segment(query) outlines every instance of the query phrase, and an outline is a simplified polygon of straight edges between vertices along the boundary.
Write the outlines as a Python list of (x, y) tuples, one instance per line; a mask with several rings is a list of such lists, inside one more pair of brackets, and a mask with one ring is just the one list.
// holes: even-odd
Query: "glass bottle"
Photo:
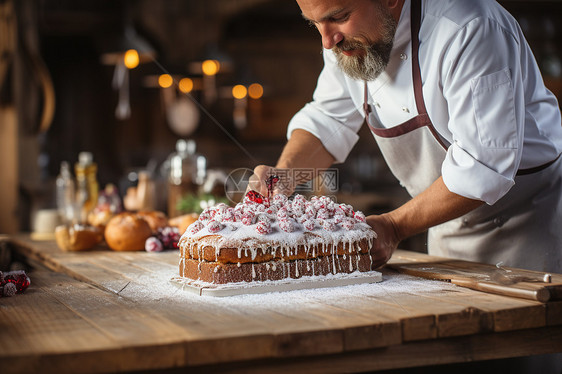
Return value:
[(81, 152), (79, 155), (79, 159), (75, 166), (75, 170), (78, 187), (76, 196), (78, 216), (78, 221), (84, 224), (87, 220), (88, 213), (96, 207), (98, 198), (99, 188), (97, 180), (97, 166), (93, 161), (93, 155), (89, 152)]
[(168, 213), (169, 217), (175, 217), (183, 213), (177, 210), (177, 203), (184, 197), (197, 194), (199, 187), (204, 181), (206, 170), (206, 161), (205, 157), (197, 154), (195, 141), (181, 139), (176, 142), (176, 152), (170, 156), (170, 168), (168, 180)]
[(62, 223), (71, 223), (74, 219), (75, 189), (75, 182), (71, 173), (70, 164), (66, 161), (61, 162), (60, 172), (56, 179), (56, 197), (57, 209)]

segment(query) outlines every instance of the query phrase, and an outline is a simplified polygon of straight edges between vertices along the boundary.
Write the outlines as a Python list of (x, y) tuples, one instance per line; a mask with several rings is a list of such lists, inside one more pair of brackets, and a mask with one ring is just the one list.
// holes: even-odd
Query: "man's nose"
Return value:
[(335, 28), (328, 26), (319, 26), (319, 31), (322, 37), (322, 41), (323, 47), (327, 49), (331, 49), (340, 42), (344, 39), (343, 34)]

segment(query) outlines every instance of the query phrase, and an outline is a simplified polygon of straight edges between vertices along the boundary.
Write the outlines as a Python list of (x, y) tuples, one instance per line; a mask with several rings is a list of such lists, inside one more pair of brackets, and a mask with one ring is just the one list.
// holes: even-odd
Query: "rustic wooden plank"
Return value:
[(487, 264), (477, 263), (451, 259), (439, 259), (420, 261), (419, 254), (415, 262), (403, 255), (400, 259), (394, 259), (388, 266), (400, 272), (430, 279), (447, 280), (461, 286), (487, 292), (508, 296), (518, 297), (545, 302), (551, 299), (562, 298), (562, 274), (549, 274), (551, 280), (547, 283), (543, 281), (546, 273), (520, 269), (499, 267)]
[[(394, 276), (402, 278), (404, 282), (412, 282), (413, 278), (385, 270), (382, 282), (372, 285), (373, 291), (361, 298), (344, 298), (327, 301), (315, 294), (310, 294), (309, 299), (320, 305), (318, 309), (322, 312), (333, 308), (363, 316), (377, 323), (401, 322), (402, 330), (402, 339), (406, 341), (472, 334), (491, 330), (493, 326), (489, 322), (491, 317), (488, 313), (466, 305), (447, 302), (447, 295), (459, 288), (449, 284), (437, 282), (425, 282), (431, 284), (431, 288), (422, 293), (408, 291), (407, 286), (399, 292), (395, 289), (397, 281), (391, 280), (390, 286), (385, 285), (384, 277)], [(437, 305), (435, 299), (424, 297), (425, 294), (430, 295), (436, 292), (444, 295)], [(386, 291), (388, 286), (390, 292)]]
[[(426, 341), (415, 341), (380, 349), (372, 349), (306, 358), (294, 358), (290, 360), (264, 360), (247, 363), (246, 362), (230, 363), (226, 365), (217, 365), (195, 368), (202, 372), (257, 373), (276, 373), (280, 374), (294, 372), (317, 373), (371, 372), (438, 365), (450, 363), (468, 363), (476, 361), (525, 356), (534, 354), (553, 353), (562, 351), (562, 326), (557, 326), (553, 328), (542, 328), (500, 333), (478, 334), (468, 337), (456, 337)], [(419, 368), (425, 372), (429, 372), (430, 368)]]
[[(89, 322), (73, 311), (51, 295), (48, 291), (37, 285), (44, 274), (33, 273), (33, 282), (24, 294), (2, 299), (0, 311), (0, 342), (13, 342), (13, 344), (4, 344), (0, 353), (0, 367), (4, 366), (10, 372), (39, 372), (43, 370), (45, 362), (44, 357), (50, 357), (55, 358), (50, 366), (54, 369), (59, 369), (63, 372), (68, 372), (63, 364), (56, 359), (59, 355), (76, 354), (83, 359), (83, 364), (91, 364), (91, 370), (102, 369), (95, 361), (84, 358), (91, 352), (99, 352), (112, 349), (118, 350), (122, 347), (112, 340)], [(106, 364), (109, 370), (119, 368), (109, 360)]]
[[(448, 302), (445, 295), (437, 308), (435, 301), (424, 294), (405, 292), (398, 295), (384, 295), (370, 296), (369, 299), (376, 305), (394, 305), (393, 309), (388, 311), (393, 315), (399, 317), (402, 325), (403, 339), (405, 341), (472, 334), (487, 331), (481, 320), (487, 317), (481, 311), (470, 309), (468, 307)], [(436, 292), (450, 294), (446, 289)]]
[(435, 305), (439, 305), (443, 302), (457, 304), (465, 308), (467, 312), (473, 313), (476, 309), (481, 316), (480, 321), (482, 331), (507, 331), (520, 328), (532, 328), (541, 327), (546, 325), (546, 308), (545, 304), (535, 301), (526, 300), (491, 294), (483, 293), (460, 287), (457, 287), (454, 292), (449, 292), (445, 294), (441, 294), (435, 293), (422, 296), (431, 300)]
[[(295, 316), (291, 316), (291, 324), (280, 324), (283, 331), (275, 331), (279, 348), (275, 350), (281, 354), (290, 354), (287, 349), (282, 347), (288, 347), (287, 340), (297, 341), (309, 347), (314, 347), (313, 351), (305, 351), (296, 344), (290, 345), (299, 354), (319, 354), (317, 347), (321, 347), (325, 351), (337, 352), (342, 350), (343, 343), (341, 337), (342, 331), (339, 327), (335, 328), (331, 327), (332, 332), (326, 330), (326, 323), (334, 323), (334, 317), (328, 321), (322, 320), (306, 321), (295, 319)], [(130, 262), (132, 254), (122, 257), (112, 255), (110, 256), (89, 256), (85, 265), (84, 261), (79, 261), (80, 266), (88, 267), (89, 272), (82, 272), (83, 276), (99, 279), (106, 276), (106, 271), (117, 272), (123, 277), (129, 280), (126, 285), (118, 291), (121, 296), (127, 297), (133, 289), (146, 286), (146, 284), (136, 285), (136, 280), (140, 277), (146, 278), (146, 271)], [(316, 344), (304, 344), (305, 341), (316, 341), (312, 333), (305, 336), (302, 331), (304, 328), (308, 334), (311, 329), (323, 329), (321, 338), (324, 342), (317, 341)], [(254, 318), (245, 318), (249, 331), (255, 330), (256, 324)], [(217, 331), (224, 335), (227, 327), (232, 325), (232, 321), (228, 321)], [(65, 267), (75, 269), (76, 257), (71, 261), (65, 261)], [(325, 338), (328, 334), (333, 338), (329, 341), (336, 342), (329, 349)], [(360, 322), (355, 322), (352, 327), (367, 325), (368, 321), (364, 319)], [(109, 287), (106, 282), (96, 281), (106, 288), (115, 291), (115, 286)], [(214, 326), (220, 326), (222, 316), (217, 315), (217, 320)], [(153, 268), (152, 264), (148, 261), (143, 264), (147, 268)], [(241, 321), (236, 321), (237, 331), (239, 331)], [(210, 344), (201, 341), (192, 344)], [(291, 330), (290, 334), (282, 332)], [(208, 320), (209, 316), (207, 312), (205, 316)], [(301, 313), (306, 316), (311, 313)], [(170, 267), (165, 267), (168, 271)]]
[(546, 326), (562, 325), (562, 301), (557, 301), (559, 302), (551, 302), (546, 304)]
[[(18, 159), (19, 155), (18, 149), (21, 143), (18, 137), (18, 115), (16, 107), (5, 102), (0, 105), (0, 179), (0, 205), (2, 209), (0, 212), (0, 233), (15, 234), (19, 229), (19, 220), (17, 216), (17, 205), (19, 200), (18, 191), (18, 186), (20, 185), (18, 168), (20, 163)], [(2, 33), (6, 33), (6, 28)], [(2, 76), (5, 76), (2, 71)]]
[[(324, 352), (336, 353), (344, 350), (363, 349), (392, 344), (399, 344), (401, 340), (401, 330), (400, 323), (397, 319), (388, 317), (379, 313), (368, 315), (352, 308), (335, 307), (308, 297), (303, 302), (303, 306), (290, 317), (296, 319), (305, 320), (308, 326), (315, 326), (314, 330), (322, 330), (322, 340), (329, 336), (329, 344), (316, 344), (315, 350), (308, 351), (312, 354), (318, 354)], [(308, 333), (311, 337), (303, 337), (302, 333), (294, 334), (294, 328), (288, 329), (284, 328), (283, 331), (278, 330), (274, 331), (281, 344), (278, 350), (278, 355), (292, 355), (303, 351), (302, 344), (314, 348), (314, 344), (310, 343), (312, 335)], [(384, 331), (388, 334), (381, 338), (379, 334)], [(295, 344), (288, 344), (291, 340)]]
[[(143, 252), (129, 253), (98, 251), (79, 253), (66, 253), (54, 248), (31, 250), (41, 255), (35, 255), (73, 275), (112, 292), (109, 306), (85, 306), (86, 310), (78, 312), (79, 316), (112, 341), (122, 343), (122, 356), (139, 364), (130, 370), (156, 368), (160, 365), (202, 365), (220, 362), (273, 359), (290, 357), (339, 356), (346, 351), (367, 349), (383, 345), (385, 350), (414, 343), (419, 339), (442, 341), (441, 337), (479, 333), (487, 330), (502, 331), (516, 328), (542, 326), (559, 318), (557, 305), (549, 309), (529, 302), (467, 290), (434, 294), (413, 290), (396, 294), (384, 293), (362, 295), (355, 300), (347, 299), (335, 301), (312, 291), (289, 305), (261, 305), (258, 300), (272, 300), (259, 296), (222, 301), (174, 294), (154, 294), (162, 284), (151, 283), (167, 281), (164, 275), (177, 272), (177, 252), (153, 254)], [(85, 360), (103, 356), (111, 362), (110, 366), (116, 371), (127, 365), (113, 356), (113, 350), (103, 354), (95, 350), (86, 354)], [(133, 326), (138, 322), (143, 335), (137, 344), (126, 342), (137, 338), (135, 332), (123, 331), (124, 326)], [(90, 298), (94, 304), (101, 290), (88, 287), (81, 298)], [(129, 318), (119, 331), (121, 322), (115, 317), (104, 318), (111, 308), (122, 318)], [(80, 296), (65, 301), (72, 310), (79, 310)], [(158, 351), (169, 347), (175, 353), (169, 354)], [(62, 299), (65, 290), (54, 288)], [(377, 339), (377, 333), (385, 334), (384, 339)], [(116, 329), (114, 336), (104, 330)], [(448, 289), (453, 287), (444, 283), (442, 289)], [(161, 353), (166, 358), (162, 361), (157, 358)], [(57, 362), (53, 355), (48, 355), (53, 362)]]
[[(185, 365), (186, 346), (183, 341), (189, 337), (189, 333), (180, 326), (174, 324), (158, 315), (145, 310), (141, 312), (134, 304), (90, 286), (74, 280), (70, 280), (64, 274), (51, 273), (38, 279), (34, 275), (34, 283), (45, 289), (61, 303), (85, 320), (110, 339), (120, 349), (113, 351), (113, 359), (119, 370), (136, 370), (152, 368), (154, 369)], [(152, 351), (150, 357), (142, 353), (148, 350)], [(110, 356), (111, 352), (107, 352), (105, 356)]]
[(259, 335), (228, 337), (217, 339), (202, 340), (190, 342), (188, 346), (187, 362), (191, 365), (200, 365), (212, 363), (216, 363), (251, 360), (263, 358), (269, 358), (274, 356), (275, 346), (274, 339), (268, 334)]

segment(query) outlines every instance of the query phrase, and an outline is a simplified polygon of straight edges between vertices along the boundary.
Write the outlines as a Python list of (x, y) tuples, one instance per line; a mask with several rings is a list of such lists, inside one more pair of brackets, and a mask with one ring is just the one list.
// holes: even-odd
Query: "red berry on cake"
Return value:
[(254, 223), (256, 217), (254, 213), (250, 212), (247, 212), (242, 215), (241, 222), (245, 225), (250, 225)]
[(329, 212), (326, 208), (322, 208), (317, 211), (317, 216), (316, 214), (317, 219), (320, 219), (325, 220), (329, 218), (330, 218), (330, 216)]
[(212, 220), (208, 222), (207, 227), (208, 231), (212, 233), (216, 233), (222, 230), (224, 226), (220, 223), (214, 220)]
[(235, 222), (236, 220), (236, 216), (233, 208), (228, 208), (223, 212), (221, 216), (222, 216), (221, 222)]
[(340, 225), (347, 230), (351, 230), (354, 229), (356, 221), (355, 219), (350, 217), (346, 217), (341, 221)]
[(259, 192), (252, 190), (246, 194), (244, 201), (246, 203), (251, 202), (259, 204), (263, 204), (264, 202), (264, 196), (259, 193)]
[(205, 222), (211, 219), (211, 210), (210, 208), (206, 208), (199, 216), (199, 221)]
[(262, 235), (266, 235), (270, 233), (271, 231), (271, 223), (270, 225), (269, 221), (259, 221), (256, 226), (256, 232)]
[(328, 231), (336, 231), (337, 229), (337, 224), (332, 220), (325, 220), (323, 224), (323, 228)]
[(288, 199), (286, 195), (282, 194), (278, 194), (274, 196), (272, 200), (272, 204), (279, 206), (283, 206), (287, 201)]
[(279, 223), (279, 227), (285, 232), (289, 233), (293, 232), (295, 227), (294, 228), (293, 220), (291, 219), (286, 219), (284, 220), (280, 220)]
[(264, 222), (270, 223), (271, 220), (269, 216), (265, 213), (261, 213), (256, 216), (257, 218), (257, 223)]
[(274, 205), (272, 205), (266, 209), (265, 212), (270, 215), (276, 215), (278, 211), (278, 207)]
[(188, 231), (190, 234), (194, 234), (200, 231), (204, 227), (203, 223), (199, 220), (198, 220), (188, 227)]
[(308, 231), (313, 231), (316, 225), (315, 220), (313, 219), (307, 219), (303, 224), (304, 228)]
[(361, 222), (366, 222), (366, 218), (364, 214), (360, 211), (356, 211), (354, 217), (355, 219)]

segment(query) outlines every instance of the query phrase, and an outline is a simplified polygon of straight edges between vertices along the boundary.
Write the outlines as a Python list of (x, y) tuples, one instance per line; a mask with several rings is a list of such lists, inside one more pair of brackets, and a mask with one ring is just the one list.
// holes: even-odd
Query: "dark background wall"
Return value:
[[(35, 1), (24, 0), (17, 2), (20, 33), (31, 51), (36, 51), (46, 66), (52, 80), (56, 98), (56, 110), (50, 128), (42, 133), (32, 130), (42, 107), (32, 104), (33, 85), (20, 90), (20, 108), (29, 113), (20, 132), (20, 192), (24, 198), (18, 211), (22, 229), (28, 228), (30, 210), (53, 203), (53, 183), (62, 161), (75, 162), (80, 151), (91, 151), (99, 167), (99, 184), (127, 182), (128, 171), (144, 168), (149, 164), (159, 166), (173, 150), (179, 136), (169, 128), (161, 90), (146, 82), (164, 72), (200, 79), (202, 75), (191, 72), (191, 64), (208, 58), (219, 59), (230, 68), (215, 77), (220, 97), (212, 103), (206, 103), (200, 90), (190, 94), (203, 108), (196, 130), (189, 136), (197, 142), (199, 152), (207, 157), (210, 168), (231, 169), (241, 167), (253, 168), (258, 163), (274, 164), (284, 144), (286, 125), (294, 113), (310, 100), (322, 65), (320, 35), (302, 19), (296, 2), (284, 0), (210, 0), (202, 1), (170, 0), (47, 0)], [(351, 193), (355, 203), (368, 212), (384, 211), (400, 203), (406, 196), (386, 168), (367, 129), (362, 129), (362, 138), (344, 165), (340, 166), (340, 186), (343, 191)], [(548, 85), (560, 98), (562, 86), (560, 66), (562, 1), (503, 1), (503, 5), (511, 11), (520, 22), (536, 55)], [(115, 66), (103, 64), (101, 58), (108, 50), (112, 40), (120, 36), (127, 21), (156, 49), (156, 58), (130, 71), (130, 91), (131, 117), (122, 121), (114, 117), (119, 94), (111, 87)], [(259, 101), (249, 100), (248, 125), (243, 129), (236, 128), (233, 121), (234, 100), (223, 92), (235, 84), (262, 83), (265, 93)], [(32, 63), (29, 68), (20, 73), (24, 78), (32, 73)], [(375, 192), (365, 199), (364, 191)]]

